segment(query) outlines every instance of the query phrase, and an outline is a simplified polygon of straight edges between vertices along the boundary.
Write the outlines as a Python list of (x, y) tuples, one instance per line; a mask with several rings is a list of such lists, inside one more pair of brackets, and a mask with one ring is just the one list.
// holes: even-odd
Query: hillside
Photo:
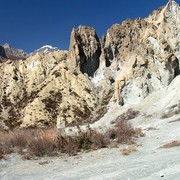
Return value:
[(72, 29), (69, 51), (62, 51), (55, 49), (49, 53), (39, 52), (28, 55), (25, 60), (9, 59), (7, 52), (19, 52), (23, 53), (23, 51), (5, 50), (11, 47), (8, 45), (2, 47), (1, 56), (6, 59), (0, 64), (0, 108), (1, 128), (26, 127), (37, 127), (55, 124), (66, 126), (69, 125), (81, 124), (86, 122), (90, 123), (97, 120), (106, 113), (111, 102), (116, 102), (121, 105), (132, 104), (138, 104), (150, 94), (160, 89), (167, 87), (180, 72), (180, 52), (179, 48), (180, 38), (180, 25), (179, 21), (180, 11), (179, 5), (174, 1), (169, 1), (167, 5), (155, 11), (148, 17), (144, 19), (139, 18), (135, 20), (126, 20), (121, 24), (115, 24), (108, 30), (106, 35), (99, 39), (94, 29), (90, 27), (79, 26), (77, 29)]
[[(71, 31), (69, 51), (60, 50), (47, 44), (29, 54), (21, 50), (13, 48), (8, 44), (0, 46), (0, 152), (6, 152), (0, 155), (0, 179), (5, 180), (12, 179), (16, 180), (25, 179), (90, 179), (94, 180), (107, 179), (120, 179), (157, 180), (161, 179), (172, 180), (178, 180), (180, 176), (180, 133), (179, 129), (180, 117), (180, 6), (173, 0), (169, 0), (167, 4), (154, 11), (146, 18), (128, 19), (119, 24), (112, 25), (100, 39), (93, 27), (79, 26)], [(125, 129), (125, 135), (131, 131), (129, 139), (118, 141), (118, 137), (113, 128), (121, 132)], [(21, 149), (19, 149), (13, 144), (13, 137)], [(91, 140), (100, 145), (93, 147)], [(40, 154), (31, 154), (33, 147), (35, 152)], [(108, 144), (103, 145), (108, 136)], [(56, 153), (47, 148), (56, 149)], [(123, 130), (124, 122), (128, 125)], [(18, 137), (25, 142), (17, 141)], [(118, 122), (122, 124), (117, 128)], [(89, 140), (93, 134), (94, 139)]]

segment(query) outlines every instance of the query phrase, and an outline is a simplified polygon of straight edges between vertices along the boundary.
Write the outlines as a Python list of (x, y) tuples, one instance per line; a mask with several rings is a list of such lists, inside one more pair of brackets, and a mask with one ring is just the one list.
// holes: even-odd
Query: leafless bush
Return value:
[(23, 155), (23, 159), (30, 159), (35, 156), (41, 157), (44, 156), (52, 156), (57, 155), (60, 153), (65, 153), (71, 155), (75, 155), (83, 150), (87, 150), (103, 148), (110, 146), (113, 143), (129, 143), (135, 135), (136, 133), (127, 120), (122, 120), (118, 119), (117, 123), (113, 129), (108, 130), (104, 133), (101, 133), (95, 130), (90, 129), (83, 131), (79, 128), (78, 134), (73, 136), (68, 136), (62, 133), (55, 128), (36, 129), (32, 129), (14, 130), (7, 132), (0, 132), (0, 151), (1, 155), (0, 158), (3, 158), (4, 154), (7, 154), (12, 152), (16, 152)]
[(54, 134), (52, 131), (53, 129), (25, 129), (21, 130), (14, 130), (7, 132), (1, 133), (0, 141), (2, 144), (2, 146), (4, 153), (16, 152), (20, 154), (24, 154), (24, 152), (28, 153), (29, 155), (36, 156), (52, 155), (54, 149), (56, 144), (55, 143)]
[(69, 154), (70, 155), (76, 155), (78, 151), (79, 152), (83, 150), (95, 149), (104, 148), (108, 146), (109, 142), (106, 136), (103, 135), (105, 134), (102, 134), (96, 131), (90, 129), (85, 132), (84, 132), (80, 130), (78, 134), (79, 135), (73, 136), (75, 137), (67, 136), (61, 136), (61, 134), (58, 138), (58, 145), (60, 152)]
[(33, 138), (30, 140), (27, 146), (28, 151), (27, 151), (29, 155), (34, 156), (42, 157), (43, 156), (48, 155), (46, 156), (51, 156), (56, 155), (56, 148), (57, 150), (56, 142), (52, 140), (45, 136), (40, 136), (42, 137)]
[(17, 150), (20, 154), (24, 148), (25, 148), (27, 143), (27, 139), (29, 139), (30, 133), (24, 130), (12, 130), (14, 131), (10, 131), (6, 134), (5, 135), (4, 140), (4, 144), (6, 144), (6, 146), (10, 149), (16, 148), (16, 152)]
[(108, 146), (110, 142), (110, 140), (106, 134), (102, 134), (96, 131), (94, 132), (93, 133), (91, 137), (91, 141), (92, 143), (91, 148), (96, 149), (100, 148), (104, 148)]
[(127, 143), (132, 137), (135, 133), (134, 129), (132, 127), (127, 121), (128, 120), (120, 120), (122, 121), (118, 121), (118, 122), (115, 127), (116, 127), (117, 135), (117, 140), (119, 143), (123, 142)]
[(119, 117), (119, 120), (117, 117), (116, 122), (117, 122), (114, 128), (107, 131), (106, 134), (110, 137), (108, 138), (116, 140), (119, 143), (128, 143), (132, 138), (136, 134), (134, 129), (132, 127), (128, 122), (127, 120), (121, 119), (123, 117)]
[(66, 136), (66, 135), (64, 136), (60, 135), (59, 134), (57, 143), (58, 145), (58, 149), (61, 153), (65, 153), (71, 156), (76, 155), (78, 151), (78, 145), (75, 138), (70, 136)]
[(138, 116), (139, 115), (139, 111), (135, 111), (132, 109), (128, 109), (126, 112), (121, 115), (117, 117), (117, 120), (121, 121), (122, 120), (129, 120), (134, 118)]

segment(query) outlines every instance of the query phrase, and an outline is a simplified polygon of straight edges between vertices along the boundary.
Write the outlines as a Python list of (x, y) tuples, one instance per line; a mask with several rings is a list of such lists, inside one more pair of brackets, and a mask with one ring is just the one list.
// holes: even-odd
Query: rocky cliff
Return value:
[(7, 43), (2, 46), (0, 46), (0, 61), (3, 62), (9, 59), (14, 60), (21, 60), (19, 59), (24, 60), (28, 57), (28, 54), (22, 50), (21, 49), (17, 49), (13, 48)]
[(0, 57), (12, 59), (0, 64), (0, 121), (1, 127), (31, 127), (55, 124), (59, 127), (63, 127), (69, 125), (95, 121), (102, 117), (106, 112), (110, 106), (111, 102), (116, 102), (121, 105), (128, 104), (136, 104), (140, 102), (151, 93), (167, 86), (171, 83), (174, 78), (180, 74), (180, 6), (174, 1), (170, 0), (166, 6), (160, 8), (144, 19), (139, 18), (135, 20), (126, 20), (121, 24), (114, 24), (100, 40), (93, 28), (81, 26), (72, 30), (69, 51), (62, 51), (56, 50), (47, 53), (39, 52), (32, 54), (24, 60), (24, 55), (20, 56), (21, 60), (10, 57), (7, 52), (8, 47), (0, 47)]
[(3, 62), (6, 58), (7, 60), (7, 57), (4, 49), (3, 46), (0, 46), (0, 62)]
[(110, 74), (108, 78), (114, 79), (115, 83), (115, 90), (113, 99), (123, 104), (130, 103), (138, 103), (150, 93), (165, 86), (169, 85), (175, 76), (179, 75), (179, 69), (180, 51), (179, 47), (180, 37), (179, 33), (180, 27), (179, 21), (180, 15), (180, 9), (178, 4), (174, 1), (169, 1), (167, 5), (154, 12), (146, 19), (126, 20), (121, 25), (117, 24), (113, 25), (107, 32), (107, 36), (103, 38), (103, 48), (104, 52), (103, 57), (101, 72), (97, 72), (97, 76), (96, 79), (100, 78), (107, 77), (107, 70)]
[(101, 48), (100, 41), (95, 31), (96, 30), (90, 27), (80, 26), (76, 29), (75, 28), (72, 30), (71, 37), (69, 53), (69, 58), (73, 60), (76, 64), (76, 66), (80, 69), (82, 73), (85, 73), (92, 77), (99, 66), (99, 60), (101, 53)]

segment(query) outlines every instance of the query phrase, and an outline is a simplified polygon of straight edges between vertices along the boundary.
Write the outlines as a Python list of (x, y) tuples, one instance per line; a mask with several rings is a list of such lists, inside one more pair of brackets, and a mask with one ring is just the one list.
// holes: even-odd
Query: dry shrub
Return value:
[(92, 148), (96, 149), (100, 148), (104, 148), (107, 147), (110, 142), (110, 139), (104, 134), (102, 134), (96, 131), (95, 130), (91, 137), (92, 147)]
[(135, 146), (128, 146), (128, 147), (121, 150), (123, 156), (124, 155), (128, 155), (132, 152), (133, 152), (137, 151), (137, 147)]
[(10, 150), (11, 149), (15, 148), (17, 152), (18, 151), (20, 154), (23, 150), (24, 148), (25, 150), (27, 143), (27, 139), (28, 139), (30, 135), (29, 132), (28, 132), (24, 130), (12, 130), (14, 131), (9, 131), (6, 135), (5, 133), (4, 140), (4, 144), (5, 144), (7, 148), (8, 146)]
[(117, 122), (114, 128), (109, 130), (106, 132), (106, 136), (109, 136), (109, 139), (114, 140), (115, 140), (119, 143), (127, 143), (131, 140), (134, 135), (135, 137), (135, 131), (132, 127), (128, 122), (128, 121), (123, 119), (122, 121), (120, 116), (120, 119), (117, 119)]
[(173, 141), (169, 143), (165, 144), (162, 146), (160, 147), (163, 148), (171, 148), (180, 146), (180, 140), (176, 140), (178, 141)]
[(28, 154), (31, 156), (36, 156), (40, 157), (47, 156), (52, 156), (56, 154), (55, 152), (56, 146), (56, 144), (55, 144), (44, 137), (42, 138), (32, 139), (28, 145)]
[(91, 148), (91, 143), (92, 145), (91, 138), (91, 137), (93, 133), (93, 131), (89, 130), (88, 130), (84, 132), (82, 131), (80, 131), (77, 137), (76, 137), (79, 150), (80, 149), (87, 150)]
[(124, 142), (127, 143), (132, 137), (133, 135), (134, 137), (135, 132), (131, 125), (126, 121), (128, 120), (123, 120), (119, 121), (116, 125), (117, 135), (117, 142), (122, 143), (120, 142)]
[(60, 151), (60, 152), (68, 154), (72, 156), (72, 155), (76, 155), (79, 152), (83, 150), (86, 150), (103, 148), (107, 147), (109, 142), (107, 138), (102, 134), (96, 131), (90, 129), (85, 132), (84, 132), (80, 130), (79, 131), (78, 135), (74, 136), (75, 137), (69, 136), (64, 136), (60, 135), (58, 138), (58, 147)]
[(6, 155), (12, 153), (12, 151), (9, 147), (4, 144), (3, 145), (0, 141), (0, 159), (2, 159), (6, 157)]
[(117, 121), (130, 120), (138, 116), (139, 115), (139, 111), (135, 111), (132, 109), (128, 109), (127, 111), (116, 118), (115, 123), (119, 122)]
[(35, 156), (41, 157), (44, 156), (52, 156), (57, 155), (60, 153), (65, 153), (71, 155), (75, 155), (83, 150), (87, 150), (103, 148), (110, 146), (114, 143), (117, 146), (118, 143), (125, 143), (132, 144), (133, 140), (133, 136), (135, 138), (136, 132), (126, 120), (117, 119), (117, 122), (114, 128), (106, 131), (105, 133), (101, 133), (95, 130), (88, 128), (85, 132), (80, 129), (77, 135), (71, 136), (66, 135), (56, 128), (32, 129), (14, 130), (7, 132), (0, 132), (0, 148), (1, 158), (3, 158), (4, 154), (8, 154), (12, 152), (16, 152), (22, 155), (24, 159), (30, 159)]
[(65, 153), (71, 156), (76, 155), (78, 151), (78, 146), (75, 138), (70, 136), (66, 136), (66, 135), (64, 136), (60, 135), (59, 134), (57, 143), (58, 145), (58, 149), (61, 153)]
[[(55, 148), (56, 142), (55, 144), (55, 139), (53, 131), (55, 129), (24, 129), (22, 130), (14, 130), (7, 132), (1, 133), (1, 136), (0, 141), (2, 145), (1, 149), (3, 149), (4, 153), (8, 154), (11, 152), (16, 152), (25, 156), (23, 157), (27, 157), (26, 159), (31, 156), (37, 156), (52, 155), (53, 151)], [(29, 154), (24, 154), (27, 153)]]
[(54, 129), (47, 130), (49, 129), (43, 129), (45, 130), (40, 130), (35, 133), (37, 133), (35, 137), (29, 139), (27, 145), (28, 153), (32, 156), (36, 156), (40, 157), (45, 156), (52, 156), (56, 154), (57, 145), (56, 144), (56, 140), (54, 136), (54, 132), (52, 130)]

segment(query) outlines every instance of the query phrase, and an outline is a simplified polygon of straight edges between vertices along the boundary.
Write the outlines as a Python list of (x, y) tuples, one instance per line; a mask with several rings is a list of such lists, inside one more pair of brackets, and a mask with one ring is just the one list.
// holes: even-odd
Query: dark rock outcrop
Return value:
[(0, 47), (0, 62), (3, 62), (7, 57), (4, 49), (1, 45)]
[(19, 59), (24, 60), (28, 57), (28, 54), (22, 50), (20, 49), (15, 49), (13, 48), (8, 44), (7, 43), (3, 45), (4, 50), (7, 58), (13, 60), (21, 60)]
[(76, 64), (80, 69), (82, 73), (86, 73), (90, 76), (93, 77), (95, 71), (98, 69), (99, 65), (99, 60), (101, 53), (101, 47), (99, 39), (96, 33), (94, 28), (82, 26), (80, 26), (76, 29), (74, 28), (71, 34), (70, 46), (69, 53), (69, 57), (77, 62), (76, 63)]

